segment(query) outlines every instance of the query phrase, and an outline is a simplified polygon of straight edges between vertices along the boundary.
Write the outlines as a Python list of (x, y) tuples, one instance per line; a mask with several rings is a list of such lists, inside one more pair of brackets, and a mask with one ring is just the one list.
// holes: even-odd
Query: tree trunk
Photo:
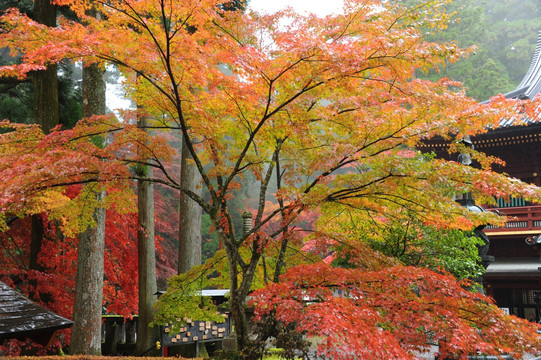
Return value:
[(41, 271), (44, 269), (38, 263), (38, 257), (41, 247), (44, 235), (44, 229), (43, 222), (41, 214), (36, 214), (31, 216), (31, 236), (30, 257), (29, 268), (33, 270), (37, 270)]
[[(32, 79), (34, 95), (34, 122), (42, 127), (43, 131), (48, 134), (52, 128), (59, 124), (58, 78), (57, 75), (57, 64), (52, 64), (42, 71), (37, 71), (32, 74)], [(31, 250), (29, 268), (35, 270), (42, 270), (38, 263), (38, 255), (41, 250), (43, 239), (44, 230), (41, 215), (32, 215), (31, 240)], [(39, 23), (52, 27), (56, 26), (56, 6), (49, 0), (34, 0), (34, 19)]]
[[(152, 182), (139, 180), (138, 183), (138, 264), (139, 304), (137, 326), (137, 341), (136, 354), (142, 355), (155, 346), (155, 342), (158, 338), (157, 328), (150, 328), (149, 325), (153, 318), (153, 306), (156, 298), (155, 293), (157, 292), (156, 275), (155, 247), (154, 228), (154, 194)], [(148, 166), (144, 166), (141, 170), (139, 175), (146, 175), (146, 177), (151, 177), (153, 171)], [(145, 116), (139, 116), (138, 121), (138, 126), (144, 130), (147, 125), (147, 120)]]
[(34, 93), (34, 116), (36, 123), (40, 125), (45, 133), (49, 133), (51, 129), (59, 124), (59, 113), (58, 90), (58, 81), (57, 70), (58, 68), (56, 64), (49, 64), (47, 69), (33, 73), (32, 78)]
[[(82, 233), (79, 241), (75, 300), (73, 314), (74, 325), (72, 331), (70, 350), (71, 354), (101, 355), (101, 329), (103, 294), (105, 232), (105, 208), (97, 208), (93, 215), (96, 224), (95, 228), (89, 228)], [(100, 115), (105, 113), (105, 82), (103, 78), (103, 71), (96, 63), (83, 68), (83, 116)], [(100, 202), (106, 195), (103, 191), (92, 192)]]
[[(58, 78), (57, 73), (57, 64), (49, 64), (46, 70), (33, 72), (32, 79), (34, 90), (34, 114), (35, 122), (40, 125), (45, 133), (49, 133), (52, 128), (59, 124)], [(34, 19), (39, 23), (52, 27), (56, 27), (56, 6), (49, 0), (34, 0)]]
[(104, 70), (96, 63), (83, 67), (82, 88), (82, 111), (83, 117), (89, 117), (93, 115), (104, 115), (106, 112), (106, 86), (104, 78)]
[[(219, 240), (224, 244), (224, 248), (227, 256), (229, 273), (231, 314), (233, 320), (238, 352), (242, 352), (249, 344), (249, 329), (248, 324), (249, 318), (246, 310), (246, 303), (249, 293), (256, 271), (256, 267), (261, 257), (261, 252), (257, 250), (259, 246), (257, 239), (253, 244), (250, 262), (244, 266), (239, 266), (240, 260), (240, 250), (239, 245), (235, 239), (228, 237), (220, 227), (220, 216), (215, 215), (219, 212), (211, 213), (211, 218), (219, 236)], [(251, 224), (244, 230), (250, 232)]]
[[(93, 216), (97, 226), (86, 230), (80, 235), (78, 253), (75, 299), (73, 311), (73, 324), (71, 337), (70, 354), (101, 355), (101, 336), (103, 285), (104, 263), (105, 209), (101, 208), (95, 211)], [(99, 201), (103, 198), (104, 192), (94, 193)]]
[[(201, 229), (202, 207), (181, 191), (179, 203), (179, 239), (178, 274), (185, 273), (193, 267), (201, 264), (201, 256), (202, 242)], [(201, 176), (194, 164), (190, 162), (191, 156), (183, 140), (182, 150), (181, 171), (181, 185), (200, 196), (202, 195), (201, 180)]]
[[(221, 240), (224, 245), (225, 250), (227, 254), (228, 264), (230, 279), (230, 290), (231, 316), (234, 324), (234, 328), (237, 344), (237, 349), (242, 350), (248, 344), (248, 324), (245, 307), (246, 297), (243, 293), (242, 288), (242, 284), (239, 284), (239, 273), (237, 256), (240, 256), (238, 247), (223, 237)], [(218, 226), (217, 222), (215, 226)]]

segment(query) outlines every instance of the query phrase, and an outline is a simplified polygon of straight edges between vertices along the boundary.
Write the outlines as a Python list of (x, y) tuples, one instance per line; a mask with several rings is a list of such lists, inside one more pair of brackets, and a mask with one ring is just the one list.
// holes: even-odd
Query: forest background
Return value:
[[(467, 59), (450, 65), (438, 74), (418, 74), (433, 78), (445, 76), (464, 82), (469, 95), (481, 100), (485, 100), (497, 93), (512, 90), (520, 80), (531, 59), (538, 31), (541, 27), (539, 5), (532, 1), (456, 1), (450, 9), (460, 11), (460, 20), (438, 35), (435, 41), (457, 40), (461, 48), (475, 44), (479, 48)], [(171, 189), (158, 187), (156, 200), (156, 231), (159, 241), (157, 261), (160, 288), (164, 288), (166, 279), (176, 273), (177, 233), (178, 226), (177, 195)], [(133, 263), (130, 259), (136, 257), (134, 242), (135, 218), (113, 212), (107, 216), (107, 221), (116, 224), (108, 228), (118, 229), (118, 232), (108, 234), (111, 263), (105, 265), (111, 283), (116, 277), (126, 288), (135, 287), (134, 280), (131, 276)], [(27, 81), (1, 84), (0, 105), (0, 117), (23, 123), (32, 123), (34, 118), (32, 84)], [(80, 118), (82, 113), (80, 89), (80, 80), (74, 75), (78, 70), (71, 63), (60, 63), (59, 96), (61, 124), (68, 128), (74, 125)], [(18, 269), (6, 275), (10, 279), (16, 279), (21, 289), (21, 278), (30, 274), (24, 259), (26, 254), (25, 245), (16, 243), (29, 235), (19, 234), (30, 227), (23, 224), (13, 227), (13, 232), (2, 238), (3, 253)], [(59, 284), (64, 284), (66, 289), (73, 288), (73, 275), (74, 269), (69, 256), (64, 256), (57, 265), (51, 262), (46, 265), (66, 272), (56, 273), (54, 281), (47, 280), (54, 286), (48, 289), (40, 288), (38, 299), (45, 303), (54, 303), (50, 307), (61, 313), (70, 307), (66, 302), (69, 296), (60, 301), (55, 297), (55, 302), (47, 297), (57, 293)], [(129, 292), (117, 292), (111, 287), (107, 300), (111, 310), (121, 314), (131, 315), (135, 306), (129, 302)], [(203, 260), (209, 258), (219, 247), (216, 234), (212, 232), (208, 216), (203, 216), (202, 227), (203, 247), (202, 254)], [(28, 13), (32, 12), (31, 2), (17, 1), (12, 4), (8, 2), (1, 3), (7, 7), (15, 4)], [(248, 196), (237, 195), (237, 210), (240, 211), (247, 206)], [(26, 291), (35, 298), (32, 288), (32, 276), (22, 282), (27, 284)], [(48, 223), (46, 229), (54, 237), (56, 230), (53, 223)], [(119, 246), (127, 246), (124, 252), (117, 252)], [(123, 308), (115, 308), (115, 302), (123, 303)], [(115, 254), (123, 254), (124, 258), (115, 260)], [(44, 248), (54, 254), (59, 249)], [(240, 229), (242, 225), (239, 218), (235, 227)], [(8, 62), (13, 59), (3, 57), (4, 61)]]

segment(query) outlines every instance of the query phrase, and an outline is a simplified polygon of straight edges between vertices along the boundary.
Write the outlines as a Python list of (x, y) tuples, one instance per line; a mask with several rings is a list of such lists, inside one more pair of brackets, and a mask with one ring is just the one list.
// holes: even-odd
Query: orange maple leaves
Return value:
[[(0, 170), (4, 180), (0, 187), (1, 195), (0, 200), (1, 218), (3, 222), (6, 216), (32, 214), (46, 212), (59, 220), (65, 232), (72, 235), (84, 230), (92, 220), (90, 216), (94, 207), (115, 205), (119, 211), (134, 210), (133, 195), (130, 180), (137, 176), (131, 172), (130, 166), (136, 166), (148, 157), (159, 158), (163, 164), (171, 163), (171, 149), (161, 137), (151, 138), (142, 130), (130, 125), (121, 126), (115, 119), (107, 116), (96, 116), (78, 123), (74, 129), (69, 130), (55, 129), (48, 135), (44, 135), (37, 126), (14, 124), (3, 121), (2, 126), (5, 132), (0, 135), (0, 152), (2, 159)], [(109, 191), (103, 203), (91, 202), (84, 191), (71, 198), (64, 193), (68, 185), (89, 183)], [(114, 132), (115, 136), (105, 136)], [(95, 137), (101, 134), (105, 137)]]

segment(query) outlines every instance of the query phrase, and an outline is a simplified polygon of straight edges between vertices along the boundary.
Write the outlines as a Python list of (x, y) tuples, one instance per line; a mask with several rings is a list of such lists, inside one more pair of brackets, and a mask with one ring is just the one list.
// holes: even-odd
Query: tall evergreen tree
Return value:
[[(103, 293), (104, 267), (105, 237), (105, 208), (99, 206), (94, 210), (93, 219), (93, 224), (81, 233), (79, 238), (75, 298), (73, 313), (74, 327), (73, 325), (70, 347), (70, 352), (76, 354), (101, 355), (101, 336)], [(106, 114), (106, 86), (104, 78), (104, 70), (102, 65), (95, 63), (83, 67), (82, 86), (82, 103), (83, 117)], [(93, 197), (92, 201), (101, 202), (106, 194), (95, 184), (89, 184), (84, 191), (88, 191), (89, 196)], [(92, 10), (91, 16), (98, 16), (96, 12)]]
[[(201, 264), (202, 240), (201, 232), (202, 214), (202, 208), (185, 193), (181, 191), (179, 203), (179, 214), (180, 218), (179, 225), (179, 247), (178, 270), (179, 274), (187, 272), (194, 266)], [(180, 180), (182, 186), (200, 196), (202, 192), (201, 181), (201, 177), (195, 166), (191, 163), (192, 159), (184, 141), (182, 147), (181, 171)]]
[[(104, 257), (105, 239), (105, 208), (98, 207), (94, 212), (93, 217), (94, 225), (86, 229), (79, 238), (75, 299), (73, 314), (74, 323), (69, 351), (74, 354), (101, 355), (101, 331), (103, 296)], [(104, 70), (97, 64), (92, 64), (83, 68), (83, 116), (88, 117), (95, 115), (102, 115), (106, 113), (105, 82), (103, 76)], [(93, 201), (100, 202), (105, 196), (104, 192), (99, 189), (88, 188), (89, 195), (94, 197)], [(85, 186), (90, 187), (97, 186), (92, 184)]]
[[(138, 207), (138, 227), (137, 231), (138, 247), (138, 280), (139, 290), (138, 294), (139, 300), (137, 330), (138, 337), (137, 342), (136, 353), (140, 355), (147, 353), (153, 346), (158, 337), (157, 328), (153, 328), (149, 326), (153, 319), (154, 304), (156, 299), (155, 294), (157, 292), (156, 271), (155, 244), (154, 213), (154, 187), (152, 182), (144, 179), (152, 178), (153, 172), (151, 167), (146, 165), (141, 165), (137, 170), (137, 176), (140, 178), (137, 183)], [(140, 108), (140, 113), (137, 120), (137, 124), (143, 131), (148, 132), (148, 118)], [(142, 148), (146, 144), (141, 144)]]
[[(49, 64), (45, 70), (34, 72), (32, 78), (34, 97), (33, 107), (35, 123), (39, 124), (46, 134), (59, 123), (58, 79), (58, 68), (57, 64)], [(30, 268), (39, 270), (41, 268), (38, 262), (38, 255), (41, 250), (44, 233), (43, 223), (40, 215), (33, 215), (32, 220)], [(47, 26), (52, 27), (56, 26), (56, 6), (49, 0), (35, 0), (33, 12), (36, 21)]]

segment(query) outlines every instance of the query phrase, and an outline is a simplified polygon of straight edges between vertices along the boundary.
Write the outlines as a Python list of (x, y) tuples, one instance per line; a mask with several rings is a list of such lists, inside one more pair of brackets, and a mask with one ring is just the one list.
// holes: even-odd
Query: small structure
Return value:
[(5, 340), (12, 339), (17, 339), (22, 340), (28, 338), (44, 346), (48, 344), (53, 335), (56, 330), (67, 328), (72, 326), (73, 322), (52, 312), (33, 302), (4, 283), (0, 281), (0, 343)]
[[(186, 325), (182, 327), (179, 333), (172, 333), (168, 326), (160, 326), (162, 353), (165, 357), (169, 356), (168, 348), (176, 346), (191, 344), (195, 344), (195, 357), (199, 357), (199, 346), (201, 343), (222, 341), (228, 337), (232, 331), (232, 323), (228, 311), (220, 311), (225, 317), (224, 323), (219, 323), (208, 321), (201, 321), (197, 319), (186, 319)], [(201, 291), (201, 296), (207, 297), (211, 297), (213, 301), (216, 305), (221, 305), (227, 301), (228, 289), (205, 289)], [(160, 291), (156, 294), (160, 295), (165, 292)]]

